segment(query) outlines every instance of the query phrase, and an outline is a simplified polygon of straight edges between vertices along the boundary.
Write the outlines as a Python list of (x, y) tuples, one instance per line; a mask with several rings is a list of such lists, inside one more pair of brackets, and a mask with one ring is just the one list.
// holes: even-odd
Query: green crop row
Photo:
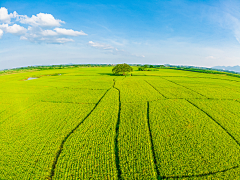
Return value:
[(237, 89), (233, 88), (231, 89), (227, 87), (218, 87), (209, 85), (206, 87), (188, 87), (191, 89), (205, 96), (206, 97), (210, 98), (223, 99), (240, 99), (240, 89), (238, 93)]
[(97, 103), (99, 99), (103, 96), (106, 91), (107, 90), (97, 90), (79, 89), (59, 88), (53, 91), (49, 91), (49, 94), (44, 94), (44, 96), (41, 96), (41, 100), (45, 102), (49, 102), (70, 103)]
[[(169, 87), (162, 87), (162, 86), (159, 82), (158, 84), (158, 80), (147, 80), (145, 81), (152, 85), (155, 89), (165, 97), (168, 98), (206, 98), (200, 94), (197, 93), (192, 90), (186, 88), (179, 85), (175, 84), (175, 86)], [(173, 82), (171, 85), (174, 84)], [(171, 83), (170, 81), (169, 84)]]
[(155, 169), (154, 159), (151, 148), (151, 143), (149, 131), (148, 127), (147, 110), (147, 102), (141, 102), (139, 103), (122, 103), (121, 106), (120, 122), (119, 131), (118, 141), (119, 149), (119, 157), (121, 173), (121, 178), (126, 179), (156, 179), (157, 175)]
[(121, 102), (130, 102), (145, 101), (149, 100), (166, 99), (150, 85), (142, 79), (137, 78), (133, 77), (128, 77), (122, 80), (118, 80), (116, 83), (116, 87), (120, 90), (121, 94)]
[(240, 155), (240, 149), (238, 144), (230, 137), (228, 133), (215, 123), (210, 117), (190, 103), (185, 100), (181, 100), (164, 100), (156, 102), (150, 102), (150, 124), (153, 140), (153, 144), (155, 151), (157, 166), (161, 176), (164, 177), (192, 176), (196, 175), (207, 174), (210, 172), (216, 172), (231, 168), (239, 165)]
[(239, 102), (232, 100), (190, 100), (191, 102), (208, 114), (228, 132), (239, 142), (239, 147), (240, 145), (240, 102)]
[(68, 88), (87, 89), (110, 89), (113, 83), (113, 77), (105, 76), (72, 76), (65, 74), (61, 74), (63, 75), (53, 76), (44, 76), (34, 80), (24, 82), (25, 85), (23, 86), (43, 86), (63, 88), (64, 87)]
[(100, 102), (94, 110), (90, 115), (81, 125), (69, 138), (64, 145), (64, 147), (56, 166), (55, 175), (52, 179), (117, 179), (118, 175), (115, 156), (115, 132), (117, 120), (118, 119), (119, 103), (118, 101), (119, 97), (118, 91), (115, 89), (111, 89)]
[(83, 105), (50, 103), (42, 103), (38, 102), (38, 103), (7, 118), (4, 122), (0, 124), (0, 135), (1, 139), (0, 148), (0, 179), (45, 179), (50, 173), (53, 161), (61, 143), (67, 133), (69, 133), (90, 111), (94, 105)]
[[(159, 71), (140, 72), (135, 69), (131, 76), (111, 76), (111, 67), (102, 67), (100, 68), (73, 68), (45, 70), (4, 75), (0, 75), (0, 179), (62, 179), (157, 179), (157, 176), (164, 179), (239, 179), (240, 141), (240, 79), (236, 77), (166, 69), (159, 69)], [(40, 77), (33, 80), (25, 81), (26, 77)]]

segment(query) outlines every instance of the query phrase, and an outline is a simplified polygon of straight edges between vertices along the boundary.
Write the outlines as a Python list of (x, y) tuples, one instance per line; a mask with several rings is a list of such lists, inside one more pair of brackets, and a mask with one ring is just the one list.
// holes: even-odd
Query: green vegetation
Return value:
[(139, 103), (125, 103), (121, 105), (120, 122), (118, 141), (119, 149), (119, 155), (121, 174), (122, 179), (147, 179), (156, 178), (157, 175), (154, 169), (155, 165), (154, 164), (154, 160), (152, 155), (150, 139), (147, 120), (147, 102), (143, 102)]
[[(140, 71), (158, 71), (156, 68), (156, 66), (150, 65), (145, 65), (141, 66), (137, 69)], [(162, 67), (161, 65), (160, 67)]]
[(133, 70), (133, 69), (130, 65), (123, 63), (125, 64), (117, 64), (112, 70), (113, 74), (118, 75), (125, 75), (129, 73), (127, 72), (132, 72)]
[(237, 166), (240, 159), (240, 149), (238, 144), (230, 137), (228, 133), (217, 124), (205, 113), (201, 111), (186, 100), (182, 99), (173, 99), (169, 100), (164, 100), (150, 103), (150, 126), (152, 133), (153, 141), (153, 145), (155, 149), (157, 166), (161, 175), (165, 177), (185, 176), (189, 176), (201, 174), (205, 174)]
[[(54, 179), (97, 179), (117, 179), (118, 175), (115, 163), (114, 144), (115, 132), (114, 130), (116, 126), (118, 114), (118, 91), (115, 89), (110, 89), (107, 93), (101, 100), (94, 110), (89, 116), (82, 124), (69, 138), (64, 145), (64, 148), (59, 158), (58, 162), (56, 166), (56, 171)], [(92, 173), (85, 173), (90, 172)]]
[[(132, 66), (132, 76), (117, 76), (128, 71), (120, 71), (116, 75), (112, 74), (113, 65), (92, 66), (84, 65), (69, 65), (67, 66), (54, 66), (32, 67), (1, 72), (0, 83), (0, 179), (109, 179), (240, 179), (240, 79), (237, 74), (221, 72), (216, 74), (208, 72), (201, 73), (178, 68), (157, 66), (153, 65), (148, 67), (159, 71), (139, 71), (139, 66)], [(30, 77), (39, 77), (33, 80), (26, 80)]]

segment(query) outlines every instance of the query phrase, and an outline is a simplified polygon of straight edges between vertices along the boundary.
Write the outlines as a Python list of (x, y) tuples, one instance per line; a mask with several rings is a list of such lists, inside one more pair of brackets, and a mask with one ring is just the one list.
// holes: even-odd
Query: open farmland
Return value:
[[(0, 180), (21, 179), (149, 179), (240, 179), (240, 78), (223, 75), (192, 72), (168, 69), (159, 69), (159, 71), (137, 71), (135, 67), (132, 76), (115, 76), (111, 74), (112, 67), (93, 67), (89, 68), (71, 68), (25, 72), (13, 74), (0, 75)], [(25, 80), (29, 77), (39, 77), (32, 80)]]

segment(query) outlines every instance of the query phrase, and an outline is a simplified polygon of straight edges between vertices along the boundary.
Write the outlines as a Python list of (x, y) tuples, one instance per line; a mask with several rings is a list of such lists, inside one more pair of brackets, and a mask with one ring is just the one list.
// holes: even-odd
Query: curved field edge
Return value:
[(1, 138), (0, 149), (1, 164), (0, 173), (0, 179), (21, 179), (44, 179), (49, 173), (49, 169), (51, 169), (51, 163), (54, 159), (54, 154), (56, 154), (61, 143), (66, 133), (70, 131), (79, 123), (93, 107), (93, 105), (82, 105), (66, 104), (44, 103), (39, 102), (27, 109), (6, 119), (5, 122), (0, 125), (1, 129), (0, 134)]
[[(165, 101), (150, 102), (150, 126), (152, 134), (156, 158), (157, 166), (162, 177), (183, 176), (190, 176), (200, 174), (207, 174), (210, 172), (217, 172), (222, 169), (226, 169), (238, 166), (240, 158), (240, 150), (239, 146), (229, 135), (229, 134), (220, 127), (210, 118), (204, 113), (200, 111), (194, 106), (185, 100), (163, 100)], [(195, 117), (198, 117), (197, 121)]]
[(106, 95), (93, 110), (86, 119), (68, 140), (65, 144), (62, 152), (60, 155), (58, 163), (56, 165), (56, 171), (55, 175), (52, 179), (88, 179), (92, 178), (97, 179), (117, 179), (118, 175), (116, 166), (115, 161), (115, 149), (114, 145), (115, 141), (115, 129), (117, 121), (118, 113), (118, 93), (116, 89), (111, 89)]
[(172, 176), (165, 177), (167, 176), (164, 176), (160, 178), (162, 179), (180, 179), (212, 179), (220, 178), (223, 179), (235, 179), (240, 178), (239, 170), (239, 166), (235, 166), (233, 167), (213, 172), (206, 173), (202, 174), (190, 175), (191, 176), (186, 175)]
[(48, 178), (48, 179), (52, 179), (53, 175), (54, 177), (56, 165), (58, 162), (59, 157), (61, 154), (65, 143), (68, 139), (79, 127), (84, 121), (85, 120), (88, 118), (95, 109), (106, 94), (109, 90), (107, 90), (104, 94), (99, 100), (93, 108), (82, 121), (79, 121), (81, 122), (77, 124), (76, 127), (75, 127), (66, 135), (61, 143), (60, 147), (59, 148), (58, 152), (57, 152), (53, 162), (51, 172), (49, 177)]

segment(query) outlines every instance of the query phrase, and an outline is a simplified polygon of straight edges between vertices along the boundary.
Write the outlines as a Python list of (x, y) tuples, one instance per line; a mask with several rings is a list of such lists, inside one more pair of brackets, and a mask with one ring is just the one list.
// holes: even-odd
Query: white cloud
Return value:
[[(90, 46), (97, 48), (106, 50), (110, 50), (114, 49), (114, 47), (110, 45), (101, 43), (93, 42), (94, 41), (89, 41)], [(117, 49), (116, 51), (118, 51)]]
[(207, 56), (206, 59), (216, 59), (216, 57), (212, 56)]
[(0, 40), (3, 34), (3, 30), (0, 29)]
[(21, 36), (20, 39), (21, 40), (28, 40), (25, 36)]
[[(16, 35), (21, 35), (20, 40), (27, 40), (31, 42), (42, 43), (42, 42), (49, 43), (54, 43), (61, 44), (74, 41), (74, 40), (67, 37), (72, 36), (73, 36), (88, 35), (82, 31), (75, 31), (71, 29), (59, 28), (63, 23), (66, 23), (64, 21), (57, 19), (54, 18), (53, 15), (45, 13), (40, 13), (36, 15), (31, 15), (33, 16), (29, 17), (26, 15), (18, 15), (16, 12), (8, 14), (8, 10), (4, 7), (3, 7), (1, 8), (0, 9), (0, 21), (5, 22), (2, 24), (0, 24), (0, 38), (2, 37), (3, 33), (10, 33)], [(15, 18), (15, 22), (16, 23), (11, 26), (8, 25), (11, 23), (11, 18)], [(27, 29), (24, 27), (19, 25), (19, 23), (25, 24), (29, 26), (28, 27)]]
[(11, 26), (10, 26), (7, 24), (2, 24), (1, 26), (0, 24), (0, 29), (6, 32), (7, 33), (15, 34), (16, 35), (20, 35), (26, 33), (27, 29), (26, 29), (23, 27), (19, 25), (15, 24)]
[(73, 39), (63, 38), (58, 38), (57, 37), (56, 42), (62, 44), (68, 42), (74, 42), (74, 40)]
[(229, 14), (231, 13), (226, 13), (225, 16), (226, 24), (226, 28), (230, 29), (233, 33), (237, 41), (240, 43), (240, 22), (238, 18), (233, 15)]
[(1, 24), (0, 27), (0, 29), (5, 29), (3, 30), (7, 29), (8, 25), (9, 24)]
[(0, 10), (0, 21), (2, 21), (4, 23), (10, 24), (11, 22), (11, 18), (14, 18), (18, 15), (17, 14), (15, 10), (13, 13), (8, 14), (8, 10), (4, 7), (1, 7)]
[(64, 44), (70, 42), (74, 42), (74, 40), (72, 39), (66, 38), (62, 38), (57, 35), (58, 34), (54, 35), (55, 32), (50, 30), (46, 31), (47, 30), (42, 31), (41, 28), (29, 28), (29, 31), (25, 35), (20, 37), (20, 40), (25, 40), (36, 43), (40, 43), (57, 44)]
[(71, 29), (57, 28), (53, 29), (59, 34), (62, 35), (75, 36), (84, 35), (88, 35), (82, 31), (75, 31)]
[(144, 58), (145, 57), (144, 55), (140, 55), (132, 54), (124, 50), (120, 50), (108, 44), (101, 43), (90, 41), (89, 40), (88, 44), (93, 47), (98, 49), (102, 49), (107, 51), (108, 52), (116, 55), (117, 54), (128, 56), (133, 56), (140, 57)]
[(23, 40), (27, 40), (31, 42), (35, 42), (40, 43), (45, 42), (45, 43), (62, 44), (69, 42), (73, 42), (75, 40), (67, 38), (69, 36), (60, 34), (60, 33), (53, 30), (44, 30), (40, 27), (32, 27), (30, 26), (27, 33), (24, 33), (26, 34), (19, 39)]
[(52, 30), (44, 30), (43, 32), (42, 30), (42, 35), (45, 36), (57, 36), (58, 34), (58, 33)]
[(236, 40), (240, 43), (240, 2), (236, 0), (230, 1), (220, 1), (215, 7), (211, 7), (210, 6), (209, 11), (207, 14), (207, 18), (210, 18), (213, 22), (217, 22), (220, 27), (228, 30), (232, 33)]
[(36, 15), (32, 15), (32, 16), (30, 19), (28, 16), (24, 15), (18, 15), (18, 16), (17, 20), (21, 23), (24, 24), (28, 24), (34, 26), (50, 27), (54, 27), (58, 26), (57, 27), (61, 25), (61, 23), (65, 23), (65, 22), (54, 18), (53, 15), (45, 13), (40, 13), (35, 16)]
[(62, 28), (55, 28), (54, 30), (56, 31), (50, 30), (41, 30), (42, 32), (40, 33), (44, 36), (75, 36), (84, 35), (88, 35), (82, 31), (75, 31), (71, 29), (70, 30)]

